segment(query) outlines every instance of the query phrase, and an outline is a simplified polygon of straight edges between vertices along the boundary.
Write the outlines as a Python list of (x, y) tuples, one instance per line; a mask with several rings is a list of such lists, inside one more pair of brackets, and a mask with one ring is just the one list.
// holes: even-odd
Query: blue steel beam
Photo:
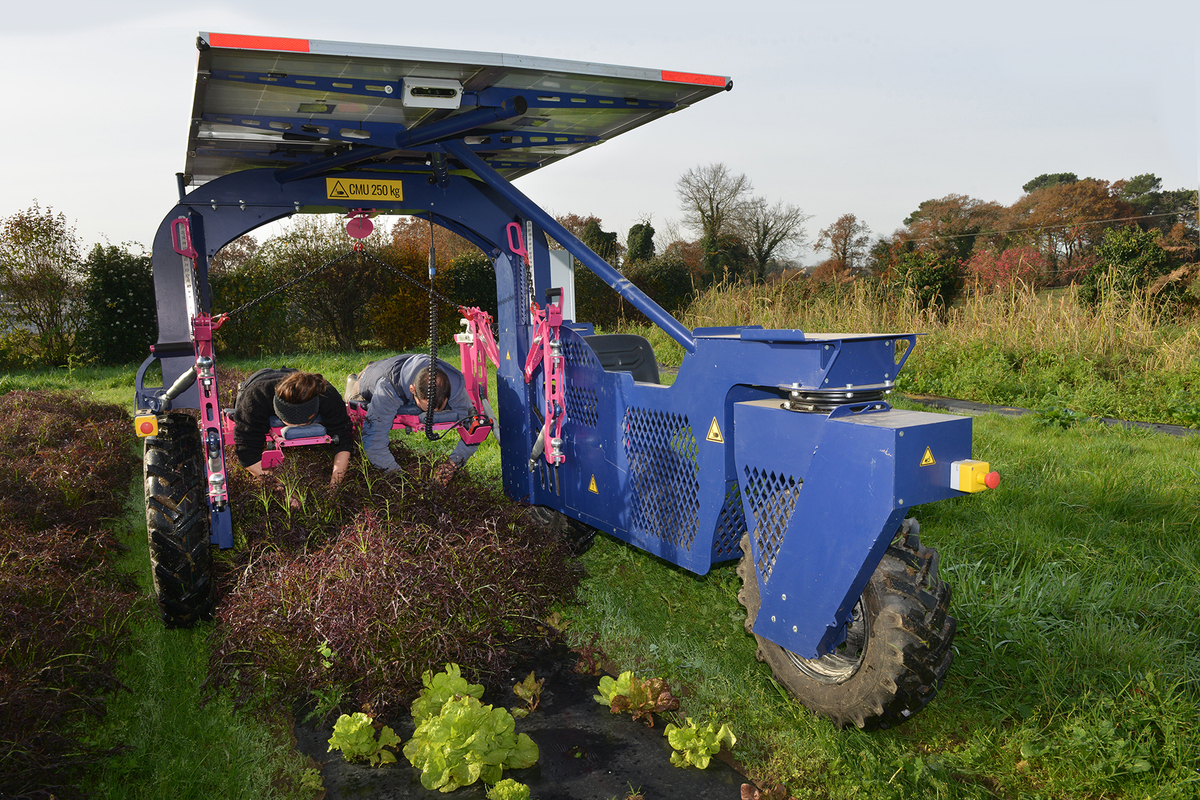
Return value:
[(463, 134), (481, 126), (512, 118), (526, 113), (528, 106), (523, 96), (517, 95), (505, 100), (502, 105), (494, 107), (480, 107), (472, 111), (449, 117), (395, 135), (395, 146), (400, 149), (408, 149), (449, 137)]
[[(524, 114), (527, 108), (519, 96), (496, 108), (482, 108), (407, 130), (400, 126), (401, 131), (395, 134), (391, 143), (393, 149), (412, 149), (446, 137), (460, 135), (478, 127)], [(281, 184), (322, 174), (334, 168), (343, 168), (379, 157), (380, 151), (347, 153), (281, 170), (274, 177)]]
[(548, 90), (510, 89), (492, 87), (478, 92), (463, 92), (463, 105), (476, 104), (487, 106), (496, 106), (513, 97), (521, 95), (532, 109), (567, 108), (592, 109), (609, 109), (623, 111), (636, 111), (674, 109), (676, 104), (669, 101), (643, 100), (602, 95), (564, 93)]
[[(549, 90), (509, 89), (491, 87), (480, 91), (463, 91), (461, 98), (462, 106), (496, 107), (521, 94), (527, 99), (529, 108), (579, 108), (584, 109), (607, 108), (619, 110), (659, 110), (676, 108), (676, 103), (667, 101), (560, 92)], [(210, 79), (259, 86), (281, 86), (318, 93), (371, 97), (383, 99), (397, 99), (401, 94), (403, 80), (364, 80), (278, 73), (212, 69)], [(336, 107), (335, 99), (327, 102)]]
[(389, 146), (395, 138), (397, 125), (393, 123), (377, 123), (328, 119), (323, 120), (306, 117), (296, 117), (253, 115), (231, 115), (207, 113), (201, 116), (204, 122), (244, 127), (267, 134), (294, 134), (298, 136), (364, 145)]
[(462, 142), (454, 140), (442, 143), (442, 147), (475, 173), (477, 177), (563, 246), (621, 296), (677, 341), (689, 353), (695, 353), (696, 345), (690, 331), (614, 268), (598, 256), (546, 212), (512, 185)]
[(235, 71), (220, 69), (211, 69), (210, 79), (238, 83), (244, 83), (260, 86), (264, 85), (283, 86), (308, 91), (380, 98), (398, 98), (401, 87), (400, 81), (335, 78), (307, 75), (293, 75), (282, 73), (268, 73), (248, 71)]
[[(482, 137), (480, 142), (468, 142), (467, 146), (476, 151), (489, 153), (543, 146), (590, 145), (600, 142), (599, 137), (573, 134), (546, 134), (541, 132), (516, 130), (503, 136), (495, 135)], [(197, 147), (195, 152), (211, 156), (225, 156), (233, 158), (252, 157), (257, 160), (296, 160), (296, 152), (284, 152), (288, 146), (294, 144), (302, 148), (319, 146), (320, 142), (301, 139), (276, 141), (262, 140), (259, 150), (252, 150), (247, 147), (233, 148), (210, 146)], [(540, 167), (540, 162), (508, 161), (498, 162), (493, 159), (489, 162), (497, 169), (515, 168), (520, 169), (536, 169)], [(356, 157), (348, 160), (350, 165), (363, 162), (357, 157), (362, 155), (361, 148), (372, 146), (362, 144), (360, 140), (338, 140), (344, 143), (359, 144), (355, 151)], [(381, 146), (373, 157), (381, 156), (393, 150)], [(407, 170), (415, 169), (418, 165), (409, 163), (403, 167)], [(330, 157), (330, 170), (337, 166), (332, 162), (337, 156)], [(330, 138), (330, 147), (338, 145)], [(303, 132), (297, 136), (310, 136)]]

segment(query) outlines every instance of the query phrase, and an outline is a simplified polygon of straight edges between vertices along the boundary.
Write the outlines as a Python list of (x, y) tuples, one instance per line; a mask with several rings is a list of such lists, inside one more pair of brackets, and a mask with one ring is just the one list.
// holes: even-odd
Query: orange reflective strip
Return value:
[(727, 84), (725, 78), (719, 76), (715, 76), (693, 73), (680, 72), (663, 70), (661, 74), (662, 80), (666, 81), (706, 85), (723, 87)]
[(213, 47), (245, 49), (277, 50), (299, 52), (310, 52), (309, 40), (273, 37), (212, 33), (209, 37), (209, 44)]

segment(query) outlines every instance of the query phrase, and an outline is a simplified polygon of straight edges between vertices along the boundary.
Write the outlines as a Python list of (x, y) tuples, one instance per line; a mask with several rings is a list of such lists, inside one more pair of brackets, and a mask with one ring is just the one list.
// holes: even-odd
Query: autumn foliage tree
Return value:
[(966, 270), (974, 288), (983, 292), (1010, 290), (1021, 287), (1037, 288), (1044, 284), (1047, 268), (1047, 261), (1042, 251), (1030, 246), (1018, 246), (998, 252), (990, 248), (976, 251), (966, 263)]
[(852, 275), (864, 270), (866, 258), (870, 242), (870, 228), (866, 223), (860, 222), (854, 214), (844, 214), (832, 224), (819, 232), (814, 249), (829, 252), (829, 258), (827, 263), (832, 270), (839, 272), (846, 272)]
[(946, 261), (963, 261), (970, 257), (981, 234), (988, 231), (994, 231), (1004, 208), (998, 203), (973, 198), (960, 194), (951, 194), (941, 198), (923, 201), (916, 210), (904, 220), (905, 228), (900, 234), (902, 238), (913, 243), (917, 251), (933, 250), (940, 259)]
[(387, 245), (400, 256), (410, 260), (416, 257), (427, 263), (428, 251), (431, 244), (434, 248), (438, 267), (451, 264), (454, 260), (466, 254), (479, 251), (475, 245), (446, 228), (436, 224), (431, 225), (428, 220), (412, 216), (401, 216), (393, 223)]
[(1012, 205), (997, 221), (1002, 231), (993, 243), (1003, 249), (1015, 245), (1031, 245), (1041, 250), (1046, 256), (1052, 280), (1061, 281), (1073, 278), (1078, 269), (1087, 267), (1083, 257), (1104, 235), (1105, 229), (1122, 225), (1121, 220), (1134, 214), (1130, 204), (1113, 193), (1107, 181), (1089, 178), (1081, 180), (1058, 182), (1029, 192)]

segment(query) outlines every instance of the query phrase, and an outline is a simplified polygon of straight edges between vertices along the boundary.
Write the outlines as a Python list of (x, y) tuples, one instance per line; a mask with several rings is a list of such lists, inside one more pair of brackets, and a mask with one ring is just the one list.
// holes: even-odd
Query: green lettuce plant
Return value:
[(505, 779), (500, 781), (490, 788), (487, 793), (488, 800), (529, 800), (530, 796), (530, 787), (512, 779)]
[(598, 702), (610, 707), (611, 713), (629, 712), (634, 719), (641, 719), (653, 728), (653, 713), (671, 710), (679, 708), (679, 700), (673, 696), (664, 680), (660, 678), (638, 679), (630, 670), (620, 674), (615, 681), (609, 676), (602, 677), (599, 686), (599, 693), (593, 697)]
[(425, 789), (449, 792), (480, 780), (489, 785), (501, 781), (504, 768), (519, 769), (532, 766), (540, 756), (537, 746), (526, 734), (514, 734), (515, 719), (506, 709), (484, 705), (475, 696), (467, 695), (447, 699), (436, 716), (430, 716), (418, 725), (413, 737), (404, 747), (403, 753), (413, 766), (422, 770), (421, 781)]
[(536, 709), (540, 701), (540, 696), (546, 679), (536, 679), (535, 674), (532, 670), (524, 680), (514, 685), (513, 692), (524, 702), (526, 706), (511, 709), (514, 717), (523, 718)]
[(686, 718), (685, 726), (681, 727), (669, 723), (665, 729), (665, 734), (674, 751), (671, 756), (671, 764), (683, 768), (694, 766), (701, 769), (707, 768), (712, 756), (718, 753), (723, 743), (732, 748), (737, 739), (727, 725), (722, 724), (719, 729), (711, 722), (698, 726), (690, 718)]
[(452, 663), (446, 665), (444, 672), (434, 673), (428, 670), (422, 674), (424, 688), (411, 706), (411, 713), (415, 723), (419, 725), (430, 717), (438, 715), (446, 702), (457, 696), (470, 696), (478, 699), (482, 698), (484, 686), (469, 683), (463, 678), (458, 664)]
[(633, 671), (626, 671), (621, 673), (616, 680), (606, 675), (600, 678), (598, 690), (598, 694), (594, 695), (595, 701), (611, 708), (611, 702), (616, 695), (628, 695), (633, 677)]
[(385, 763), (392, 763), (396, 761), (395, 754), (386, 748), (400, 746), (401, 740), (389, 726), (383, 726), (377, 741), (371, 717), (360, 711), (352, 715), (342, 714), (334, 725), (333, 734), (329, 741), (329, 751), (340, 750), (345, 761), (367, 760), (372, 766), (380, 766)]

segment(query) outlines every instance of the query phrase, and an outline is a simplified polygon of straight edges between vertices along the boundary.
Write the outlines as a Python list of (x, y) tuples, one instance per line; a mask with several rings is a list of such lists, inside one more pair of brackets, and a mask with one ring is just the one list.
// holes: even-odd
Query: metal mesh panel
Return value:
[(561, 335), (561, 339), (564, 362), (567, 367), (593, 367), (601, 370), (601, 365), (593, 350), (583, 341), (573, 336)]
[(803, 482), (801, 478), (764, 472), (746, 466), (746, 495), (756, 525), (753, 535), (757, 557), (756, 566), (763, 585), (768, 581), (794, 509)]
[(747, 529), (743, 510), (739, 485), (737, 481), (728, 481), (725, 500), (719, 515), (714, 538), (712, 561), (722, 561), (738, 557), (741, 555), (740, 542)]
[(631, 408), (626, 412), (623, 428), (625, 432), (624, 443), (629, 464), (632, 492), (631, 505), (632, 509), (631, 524), (633, 531), (690, 550), (697, 532), (699, 511), (699, 488), (696, 438), (686, 416), (648, 409)]
[(596, 392), (592, 388), (581, 387), (568, 383), (565, 389), (565, 399), (567, 419), (573, 422), (578, 422), (594, 428), (598, 426), (598, 400)]

